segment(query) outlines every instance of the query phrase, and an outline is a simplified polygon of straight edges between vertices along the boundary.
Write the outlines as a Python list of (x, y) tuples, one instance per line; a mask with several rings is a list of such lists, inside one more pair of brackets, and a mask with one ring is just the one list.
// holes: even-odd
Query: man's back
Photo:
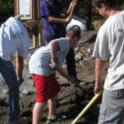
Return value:
[[(124, 24), (124, 11), (122, 11), (114, 15), (109, 17), (100, 29), (98, 33), (97, 40), (96, 39), (96, 44), (99, 44), (99, 53), (97, 50), (96, 53), (97, 57), (102, 59), (103, 60), (109, 60), (109, 64), (108, 73), (105, 82), (104, 88), (109, 90), (113, 90), (122, 89), (124, 88), (124, 56), (123, 58), (124, 50), (124, 28), (123, 30)], [(97, 49), (98, 49), (98, 46), (94, 48)], [(94, 53), (95, 55), (95, 50)]]
[(15, 52), (18, 51), (21, 56), (24, 57), (27, 55), (28, 50), (30, 41), (27, 30), (25, 28), (21, 22), (15, 18), (14, 17), (10, 17), (5, 23), (3, 23), (0, 29), (0, 57), (4, 59), (5, 60), (9, 60), (11, 59), (11, 55)]

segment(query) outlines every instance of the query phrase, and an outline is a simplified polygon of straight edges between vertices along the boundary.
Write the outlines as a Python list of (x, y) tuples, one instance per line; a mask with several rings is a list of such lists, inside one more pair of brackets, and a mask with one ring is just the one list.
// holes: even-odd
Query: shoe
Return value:
[(66, 119), (68, 117), (66, 115), (62, 114), (55, 114), (57, 115), (51, 118), (49, 118), (46, 120), (46, 124), (50, 124), (55, 122), (59, 122)]
[(57, 118), (55, 117), (51, 117), (53, 118), (47, 118), (46, 123), (46, 124), (50, 124), (56, 122), (57, 120)]
[(20, 87), (24, 80), (23, 78), (21, 78), (17, 79), (17, 80), (19, 87)]

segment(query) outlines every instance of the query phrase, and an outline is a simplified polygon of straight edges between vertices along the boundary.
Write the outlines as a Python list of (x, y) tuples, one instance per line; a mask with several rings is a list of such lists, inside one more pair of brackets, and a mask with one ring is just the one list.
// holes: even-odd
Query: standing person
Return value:
[[(93, 0), (93, 3), (95, 6), (100, 15), (104, 17), (108, 17), (107, 19), (100, 29), (97, 36), (93, 54), (93, 56), (95, 59), (95, 85), (94, 92), (97, 93), (103, 89), (103, 93), (102, 104), (101, 104), (99, 117), (98, 124), (123, 124), (124, 118), (124, 56), (123, 58), (124, 50), (124, 11), (118, 8), (118, 0), (112, 1), (114, 0)], [(109, 61), (108, 68), (108, 72), (105, 80), (104, 89), (103, 87), (102, 81), (102, 76), (106, 66), (107, 61), (108, 63)]]
[(71, 45), (71, 47), (75, 46), (79, 40), (81, 36), (81, 31), (79, 27), (78, 26), (74, 26), (68, 30), (65, 38), (61, 38), (50, 41), (50, 43), (46, 46), (39, 48), (32, 56), (29, 62), (29, 67), (30, 73), (32, 73), (35, 86), (36, 90), (36, 96), (35, 103), (33, 111), (33, 117), (32, 124), (39, 124), (40, 118), (42, 116), (44, 105), (47, 101), (48, 103), (48, 110), (49, 110), (48, 114), (48, 118), (47, 123), (52, 123), (50, 122), (55, 121), (56, 107), (56, 97), (60, 89), (59, 85), (55, 78), (55, 71), (57, 71), (63, 76), (68, 79), (68, 80), (73, 81), (73, 79), (65, 73), (62, 67), (61, 67), (67, 54)]
[[(16, 74), (14, 68), (14, 67), (11, 61), (11, 55), (17, 51), (19, 51), (18, 52), (20, 56), (21, 62), (23, 61), (23, 58), (25, 58), (28, 52), (30, 40), (27, 30), (27, 28), (29, 32), (36, 33), (35, 27), (35, 23), (33, 22), (28, 22), (23, 24), (20, 20), (14, 17), (10, 17), (6, 22), (1, 25), (0, 30), (0, 72), (4, 78), (6, 82), (9, 89), (9, 113), (8, 124), (20, 124), (19, 115), (20, 115), (19, 100), (19, 91)], [(23, 63), (20, 63), (19, 63), (22, 68), (21, 64)]]
[[(65, 9), (62, 5), (63, 0), (62, 2), (59, 2), (59, 0), (41, 0), (40, 11), (42, 21), (42, 25), (43, 29), (44, 37), (47, 43), (54, 39), (62, 37), (64, 37), (66, 32), (66, 27), (65, 27), (67, 23), (69, 23), (71, 20), (70, 14), (74, 8), (75, 8), (77, 4), (77, 0), (72, 0), (72, 2), (71, 2), (66, 14), (67, 14), (67, 17), (65, 18), (62, 17), (63, 10)], [(76, 68), (75, 63), (74, 52), (73, 48), (70, 48), (70, 50), (66, 58), (67, 62), (67, 68), (69, 75), (73, 77), (75, 80), (76, 81), (77, 81), (76, 78), (77, 80), (76, 73)]]

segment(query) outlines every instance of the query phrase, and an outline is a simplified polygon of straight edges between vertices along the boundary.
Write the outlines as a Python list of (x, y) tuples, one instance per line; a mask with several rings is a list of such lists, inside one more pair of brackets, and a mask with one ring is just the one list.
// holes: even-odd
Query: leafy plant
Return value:
[(0, 0), (0, 16), (8, 16), (13, 14), (14, 12), (14, 0)]

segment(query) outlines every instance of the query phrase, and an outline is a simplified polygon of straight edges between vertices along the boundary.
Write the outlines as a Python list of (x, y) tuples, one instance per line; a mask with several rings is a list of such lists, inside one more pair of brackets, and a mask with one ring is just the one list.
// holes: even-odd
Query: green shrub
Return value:
[(14, 12), (14, 0), (0, 0), (0, 14), (1, 18), (3, 16), (8, 16), (13, 14)]

